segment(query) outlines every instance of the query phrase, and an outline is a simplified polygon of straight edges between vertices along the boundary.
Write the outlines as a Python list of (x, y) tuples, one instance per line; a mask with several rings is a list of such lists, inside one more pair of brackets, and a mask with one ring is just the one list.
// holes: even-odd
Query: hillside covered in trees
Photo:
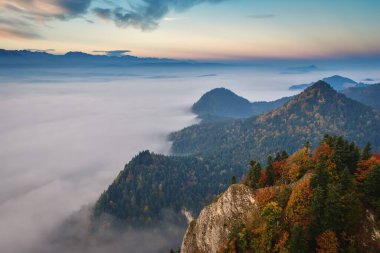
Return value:
[(254, 188), (260, 212), (258, 216), (243, 224), (237, 224), (231, 231), (225, 252), (290, 252), (379, 252), (380, 248), (379, 220), (380, 214), (380, 154), (372, 154), (369, 144), (362, 150), (356, 145), (345, 140), (341, 137), (325, 136), (321, 144), (312, 153), (308, 145), (287, 157), (269, 157), (266, 170), (262, 170), (258, 162), (252, 161), (250, 169), (242, 183)]
[(197, 215), (203, 206), (207, 203), (215, 196), (227, 188), (233, 175), (242, 175), (245, 170), (237, 168), (233, 169), (226, 163), (221, 163), (217, 161), (206, 160), (201, 157), (183, 157), (167, 156), (155, 154), (148, 151), (143, 151), (131, 160), (120, 173), (114, 181), (100, 197), (95, 206), (94, 211), (95, 217), (99, 217), (103, 214), (107, 214), (131, 224), (139, 225), (153, 223), (163, 218), (167, 210), (174, 211), (174, 214), (178, 214), (185, 210), (190, 211), (193, 215)]
[(284, 105), (272, 111), (259, 116), (246, 119), (235, 120), (230, 122), (202, 124), (189, 127), (172, 134), (170, 137), (173, 142), (172, 151), (177, 154), (201, 154), (211, 159), (227, 161), (244, 166), (252, 159), (260, 159), (268, 154), (275, 154), (279, 147), (292, 153), (301, 145), (309, 140), (313, 147), (318, 144), (320, 139), (326, 134), (343, 136), (348, 139), (356, 142), (362, 147), (370, 140), (376, 150), (380, 150), (380, 135), (378, 131), (380, 127), (380, 113), (372, 108), (350, 99), (336, 91), (323, 81), (319, 81), (292, 99)]
[(173, 147), (176, 156), (167, 156), (154, 154), (147, 151), (142, 152), (129, 162), (110, 186), (101, 196), (97, 202), (94, 211), (95, 217), (99, 217), (103, 214), (107, 214), (131, 224), (149, 224), (162, 219), (164, 210), (170, 210), (177, 214), (186, 209), (196, 216), (204, 205), (228, 187), (231, 177), (234, 176), (239, 180), (246, 170), (251, 159), (266, 163), (264, 157), (268, 155), (275, 156), (278, 150), (286, 150), (279, 156), (286, 157), (287, 152), (294, 152), (305, 143), (309, 141), (312, 149), (318, 144), (325, 134), (341, 135), (351, 141), (355, 141), (363, 148), (369, 140), (373, 145), (373, 150), (380, 150), (380, 136), (378, 132), (380, 128), (380, 115), (374, 109), (347, 98), (343, 95), (338, 93), (324, 82), (318, 82), (291, 100), (283, 106), (260, 116), (226, 122), (208, 123), (192, 126), (172, 135)]

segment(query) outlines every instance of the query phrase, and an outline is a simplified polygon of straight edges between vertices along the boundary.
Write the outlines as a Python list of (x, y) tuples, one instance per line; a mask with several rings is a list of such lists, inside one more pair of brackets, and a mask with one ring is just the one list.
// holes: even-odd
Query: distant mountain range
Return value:
[[(351, 79), (337, 75), (336, 75), (329, 77), (321, 79), (330, 85), (337, 91), (341, 91), (348, 88), (355, 87), (366, 87), (370, 85), (368, 84), (362, 83), (358, 83)], [(296, 85), (291, 86), (289, 89), (292, 90), (303, 90), (313, 85), (313, 81), (312, 83)]]
[[(196, 114), (201, 119), (203, 123), (226, 121), (234, 119), (246, 118), (259, 115), (272, 110), (283, 105), (293, 98), (293, 96), (280, 98), (274, 101), (270, 101), (250, 102), (248, 99), (244, 98), (225, 88), (216, 88), (204, 94), (192, 107), (192, 112)], [(354, 87), (347, 88), (339, 91), (348, 97), (374, 108), (380, 111), (380, 84), (376, 84), (366, 85), (357, 83)], [(338, 76), (335, 76), (324, 79), (328, 80), (338, 88), (343, 88), (344, 83), (355, 82), (348, 78)]]
[(129, 55), (116, 56), (100, 55), (94, 55), (81, 52), (71, 52), (61, 55), (57, 55), (45, 52), (26, 50), (8, 50), (0, 49), (0, 65), (2, 68), (23, 67), (76, 67), (80, 66), (91, 67), (97, 66), (102, 67), (129, 66), (139, 65), (140, 66), (207, 66), (220, 65), (222, 64), (210, 63), (203, 63), (192, 61), (185, 61), (163, 58), (142, 58)]
[(342, 91), (342, 93), (346, 95), (348, 97), (358, 101), (364, 104), (371, 106), (380, 111), (380, 84), (374, 84), (367, 87), (352, 87)]
[(380, 129), (380, 113), (374, 109), (348, 98), (333, 89), (325, 82), (319, 81), (277, 109), (259, 116), (227, 122), (195, 125), (184, 129), (171, 135), (173, 152), (179, 154), (205, 154), (212, 159), (219, 159), (231, 161), (236, 164), (246, 165), (250, 159), (259, 159), (275, 152), (280, 148), (292, 152), (308, 140), (315, 146), (324, 134), (341, 135), (350, 140), (355, 141), (363, 146), (366, 142), (370, 141), (376, 149), (380, 150), (380, 136), (377, 129)]

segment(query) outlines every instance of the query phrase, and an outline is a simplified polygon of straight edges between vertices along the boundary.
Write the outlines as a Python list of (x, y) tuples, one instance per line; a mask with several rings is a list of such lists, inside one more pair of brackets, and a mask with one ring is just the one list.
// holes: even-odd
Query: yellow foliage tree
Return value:
[(288, 158), (287, 163), (287, 168), (289, 177), (291, 182), (294, 182), (301, 178), (305, 173), (307, 171), (312, 168), (313, 162), (313, 161), (310, 155), (310, 148), (306, 147), (304, 147), (293, 154)]
[(311, 212), (310, 207), (312, 199), (313, 194), (310, 185), (310, 179), (306, 179), (297, 185), (296, 185), (290, 196), (286, 209), (286, 215), (289, 220), (291, 224), (300, 223), (304, 227), (308, 226), (310, 222)]

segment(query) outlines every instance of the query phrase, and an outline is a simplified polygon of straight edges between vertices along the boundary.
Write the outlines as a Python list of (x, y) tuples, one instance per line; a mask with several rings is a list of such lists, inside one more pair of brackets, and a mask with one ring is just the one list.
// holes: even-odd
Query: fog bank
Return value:
[[(330, 71), (290, 75), (286, 75), (271, 71), (245, 69), (212, 69), (179, 69), (167, 71), (147, 69), (137, 71), (120, 69), (101, 73), (91, 70), (65, 70), (59, 73), (53, 73), (41, 71), (18, 74), (17, 69), (8, 73), (0, 81), (0, 246), (2, 253), (15, 253), (28, 252), (37, 245), (42, 243), (71, 214), (76, 212), (84, 205), (92, 204), (112, 181), (128, 161), (140, 151), (148, 149), (154, 152), (167, 154), (170, 150), (170, 144), (166, 138), (169, 133), (196, 122), (195, 116), (190, 113), (189, 108), (204, 92), (217, 87), (226, 87), (253, 101), (271, 100), (294, 94), (287, 89), (290, 85), (314, 81), (332, 74), (340, 74), (361, 80), (367, 77), (377, 78), (376, 72), (365, 73), (359, 72)], [(132, 245), (137, 242), (145, 247), (141, 252), (150, 252), (148, 242), (158, 240), (165, 248), (182, 236), (183, 228), (174, 227), (167, 230), (168, 234), (162, 233), (158, 230), (146, 231), (128, 231), (120, 237), (122, 241)], [(111, 244), (103, 247), (97, 246), (99, 253), (119, 247)], [(173, 238), (170, 243), (166, 238)], [(180, 234), (178, 238), (173, 235)]]

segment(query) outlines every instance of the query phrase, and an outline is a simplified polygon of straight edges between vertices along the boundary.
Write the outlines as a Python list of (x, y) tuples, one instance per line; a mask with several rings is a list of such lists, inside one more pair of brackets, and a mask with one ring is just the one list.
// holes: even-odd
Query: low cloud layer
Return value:
[[(154, 226), (142, 228), (119, 228), (105, 226), (101, 224), (97, 224), (91, 221), (91, 206), (83, 208), (79, 211), (73, 214), (58, 226), (43, 240), (36, 246), (29, 250), (29, 253), (49, 253), (53, 252), (62, 253), (103, 253), (107, 252), (120, 253), (128, 252), (139, 253), (167, 253), (172, 249), (178, 249), (181, 244), (182, 238), (186, 228), (186, 224), (181, 222), (174, 222), (169, 218), (163, 220)], [(111, 221), (113, 217), (107, 217), (107, 222)]]
[(129, 50), (112, 50), (108, 51), (102, 50), (96, 50), (92, 52), (99, 53), (103, 53), (108, 56), (112, 56), (119, 57), (123, 56), (127, 53), (133, 52)]
[[(168, 153), (170, 146), (166, 139), (167, 133), (181, 128), (193, 122), (194, 117), (185, 110), (185, 105), (191, 101), (184, 102), (179, 89), (169, 90), (168, 84), (176, 86), (167, 80), (153, 80), (141, 78), (117, 80), (118, 73), (114, 75), (92, 78), (91, 70), (81, 70), (83, 77), (76, 81), (58, 76), (45, 77), (59, 80), (46, 82), (30, 82), (25, 80), (33, 77), (34, 73), (29, 73), (24, 76), (20, 75), (20, 70), (14, 70), (13, 79), (16, 83), (8, 84), (1, 80), (0, 91), (0, 157), (1, 164), (0, 181), (0, 248), (2, 253), (21, 253), (28, 252), (37, 245), (42, 245), (44, 240), (69, 214), (78, 210), (81, 206), (93, 203), (113, 180), (128, 161), (141, 150), (149, 149), (159, 153)], [(67, 76), (76, 76), (76, 71), (61, 74)], [(148, 235), (141, 233), (142, 238), (152, 238), (154, 234)], [(39, 73), (34, 77), (39, 78), (44, 77)], [(49, 70), (45, 70), (43, 75), (48, 75)], [(9, 69), (5, 75), (12, 75)]]
[[(71, 70), (43, 69), (0, 69), (0, 150), (0, 253), (51, 252), (61, 253), (58, 249), (64, 250), (56, 240), (48, 240), (54, 230), (58, 238), (65, 235), (60, 224), (67, 224), (67, 217), (85, 205), (93, 204), (99, 196), (114, 179), (127, 162), (140, 151), (148, 149), (158, 153), (168, 153), (171, 145), (167, 140), (167, 134), (194, 123), (194, 116), (189, 111), (189, 107), (205, 92), (213, 88), (223, 86), (231, 89), (243, 96), (256, 100), (273, 99), (290, 95), (287, 84), (302, 83), (305, 79), (295, 80), (295, 76), (281, 75), (273, 82), (274, 74), (245, 68), (241, 72), (237, 69), (218, 71), (214, 68), (176, 69), (132, 68), (76, 69)], [(90, 252), (152, 252), (152, 248), (170, 248), (174, 241), (177, 246), (184, 228), (167, 223), (164, 231), (159, 228), (144, 230), (126, 230), (113, 240), (85, 246), (89, 246)], [(87, 227), (85, 222), (84, 225), (66, 227), (68, 236), (81, 238)], [(127, 247), (138, 247), (141, 251), (122, 251)], [(365, 77), (374, 76), (374, 73), (365, 73)], [(305, 80), (317, 80), (316, 76)], [(31, 251), (37, 247), (42, 250)], [(76, 246), (81, 247), (80, 241)]]

